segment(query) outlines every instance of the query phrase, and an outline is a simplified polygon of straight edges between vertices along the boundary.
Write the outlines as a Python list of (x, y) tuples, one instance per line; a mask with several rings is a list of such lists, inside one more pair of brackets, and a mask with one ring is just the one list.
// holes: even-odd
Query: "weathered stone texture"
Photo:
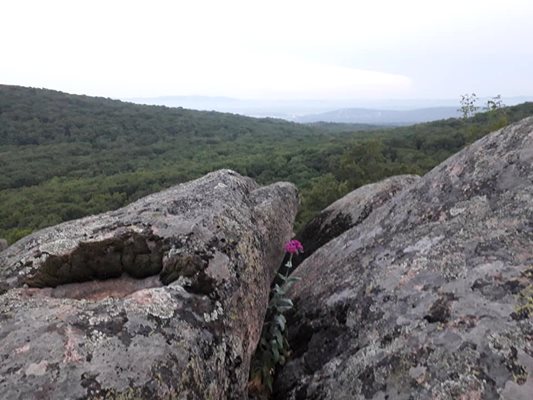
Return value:
[(362, 223), (371, 213), (389, 201), (403, 190), (416, 182), (421, 177), (414, 175), (401, 175), (391, 177), (379, 182), (363, 186), (353, 191), (330, 205), (315, 217), (298, 233), (296, 238), (302, 243), (305, 250), (292, 264), (296, 266), (322, 246), (351, 228)]
[(267, 303), (269, 287), (283, 254), (283, 243), (290, 238), (298, 203), (296, 188), (285, 182), (260, 188), (251, 180), (228, 170), (221, 170), (194, 181), (151, 195), (119, 210), (66, 223), (42, 230), (16, 243), (0, 254), (0, 371), (0, 397), (8, 399), (224, 399), (240, 399), (245, 395), (250, 357), (258, 340)]
[(533, 285), (533, 117), (488, 135), (449, 159), (373, 213), (364, 221), (322, 247), (300, 265), (294, 273), (302, 277), (290, 293), (296, 305), (289, 321), (293, 359), (279, 372), (276, 382), (276, 399), (530, 399), (533, 392), (533, 325), (531, 315), (520, 310), (524, 292)]

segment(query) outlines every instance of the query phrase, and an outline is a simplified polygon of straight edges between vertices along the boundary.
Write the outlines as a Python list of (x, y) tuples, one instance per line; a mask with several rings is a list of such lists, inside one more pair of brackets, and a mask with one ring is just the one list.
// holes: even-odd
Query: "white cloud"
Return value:
[[(249, 54), (241, 55), (238, 63), (233, 62), (234, 57), (217, 59), (199, 55), (191, 60), (187, 60), (162, 63), (159, 67), (160, 74), (153, 76), (150, 81), (137, 81), (139, 88), (132, 87), (131, 97), (151, 94), (138, 92), (156, 87), (160, 95), (184, 94), (189, 95), (204, 93), (215, 95), (248, 98), (307, 98), (311, 97), (328, 98), (351, 98), (366, 95), (373, 96), (382, 91), (399, 92), (409, 89), (410, 79), (404, 76), (315, 63), (283, 56), (267, 57)], [(133, 68), (125, 78), (135, 82), (135, 76), (141, 72)]]
[[(360, 96), (380, 97), (414, 96), (433, 91), (436, 96), (451, 90), (450, 82), (442, 82), (443, 66), (452, 71), (457, 71), (466, 57), (473, 64), (493, 53), (498, 58), (491, 64), (484, 63), (480, 68), (502, 70), (501, 64), (512, 65), (519, 56), (522, 63), (533, 60), (533, 49), (526, 41), (533, 36), (533, 4), (528, 0), (470, 0), (425, 1), (419, 0), (325, 1), (273, 0), (265, 2), (239, 0), (151, 1), (94, 0), (90, 2), (17, 0), (0, 3), (0, 28), (1, 42), (0, 83), (50, 87), (72, 92), (115, 97), (127, 97), (190, 94), (250, 97), (313, 97), (322, 98)], [(468, 83), (477, 79), (478, 84), (491, 87), (490, 72), (474, 76), (476, 68), (471, 68), (462, 76), (455, 76), (457, 86), (468, 90)], [(518, 81), (531, 81), (516, 70), (508, 90), (533, 90), (533, 83), (519, 86)], [(437, 61), (445, 56), (446, 62)]]

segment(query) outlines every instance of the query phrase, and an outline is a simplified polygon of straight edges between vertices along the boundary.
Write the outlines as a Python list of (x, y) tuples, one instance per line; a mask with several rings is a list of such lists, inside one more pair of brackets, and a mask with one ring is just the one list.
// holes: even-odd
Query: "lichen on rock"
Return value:
[(533, 239), (531, 225), (533, 218), (533, 116), (488, 135), (444, 162), (389, 202), (373, 212), (361, 223), (324, 245), (302, 263), (293, 274), (302, 278), (290, 292), (296, 308), (289, 319), (289, 339), (294, 351), (293, 357), (278, 374), (275, 386), (275, 398), (280, 399), (465, 399), (530, 399), (533, 385), (533, 320), (520, 311), (525, 302), (521, 293), (533, 282), (527, 272), (533, 263)]
[(305, 252), (293, 260), (293, 266), (295, 267), (326, 243), (334, 239), (353, 227), (358, 225), (368, 218), (370, 214), (391, 200), (400, 193), (408, 188), (418, 181), (419, 177), (415, 175), (400, 175), (391, 177), (375, 183), (363, 186), (351, 192), (333, 203), (322, 211), (304, 226), (301, 231), (297, 233), (296, 237), (303, 245)]
[(271, 282), (283, 255), (282, 244), (292, 236), (292, 227), (298, 204), (297, 191), (291, 183), (279, 183), (260, 188), (254, 181), (229, 170), (221, 170), (141, 199), (119, 210), (64, 223), (35, 233), (14, 244), (0, 254), (0, 362), (0, 393), (7, 398), (80, 399), (124, 398), (240, 399), (245, 396), (250, 356), (258, 341)]

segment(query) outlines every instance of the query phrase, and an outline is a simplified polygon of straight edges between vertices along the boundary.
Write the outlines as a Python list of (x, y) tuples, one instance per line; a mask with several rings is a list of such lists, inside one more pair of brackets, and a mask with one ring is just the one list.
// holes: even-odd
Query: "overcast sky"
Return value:
[(199, 95), (273, 99), (458, 98), (460, 93), (475, 92), (482, 97), (500, 94), (506, 96), (533, 95), (533, 0), (442, 0), (297, 1), (293, 0), (135, 1), (53, 1), (3, 0), (0, 4), (0, 83), (56, 89), (68, 92), (117, 98), (150, 97), (170, 95)]

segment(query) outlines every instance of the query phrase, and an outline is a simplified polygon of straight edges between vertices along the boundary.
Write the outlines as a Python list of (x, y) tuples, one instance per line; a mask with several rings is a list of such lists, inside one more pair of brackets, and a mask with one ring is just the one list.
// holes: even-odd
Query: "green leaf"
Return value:
[(277, 331), (275, 336), (277, 341), (279, 345), (279, 347), (281, 350), (284, 346), (284, 340), (282, 333), (279, 331)]
[(293, 305), (293, 303), (291, 299), (287, 298), (282, 298), (280, 299), (279, 300), (279, 304), (286, 306), (292, 307)]
[(273, 324), (269, 331), (270, 335), (270, 337), (275, 337), (277, 333), (277, 332), (281, 332), (277, 324)]
[(276, 340), (272, 340), (272, 345), (273, 343), (271, 350), (273, 355), (273, 359), (274, 363), (278, 363), (280, 358), (280, 354), (278, 349)]
[(276, 283), (273, 290), (274, 294), (273, 298), (277, 295), (284, 295), (286, 290), (284, 284), (283, 287), (281, 287), (277, 284)]
[(286, 324), (286, 320), (284, 316), (282, 315), (276, 315), (275, 317), (275, 321), (277, 325), (281, 328), (281, 331), (285, 331)]
[(269, 306), (271, 309), (274, 308), (278, 310), (280, 312), (284, 312), (289, 310), (293, 307), (293, 303), (292, 300), (284, 297), (279, 296), (277, 297), (272, 299), (270, 304)]
[(286, 276), (280, 273), (277, 273), (277, 275), (284, 283), (288, 278)]
[(271, 376), (269, 372), (268, 375), (265, 377), (264, 382), (266, 385), (270, 393), (271, 392), (273, 391), (273, 386), (272, 388), (273, 381)]
[(291, 288), (294, 283), (294, 281), (288, 281), (290, 280), (286, 281), (284, 285), (283, 286), (284, 293), (282, 294), (286, 294), (286, 292)]
[(271, 298), (270, 305), (273, 307), (278, 306), (276, 305), (280, 304), (280, 300), (284, 297), (279, 296), (275, 296)]

